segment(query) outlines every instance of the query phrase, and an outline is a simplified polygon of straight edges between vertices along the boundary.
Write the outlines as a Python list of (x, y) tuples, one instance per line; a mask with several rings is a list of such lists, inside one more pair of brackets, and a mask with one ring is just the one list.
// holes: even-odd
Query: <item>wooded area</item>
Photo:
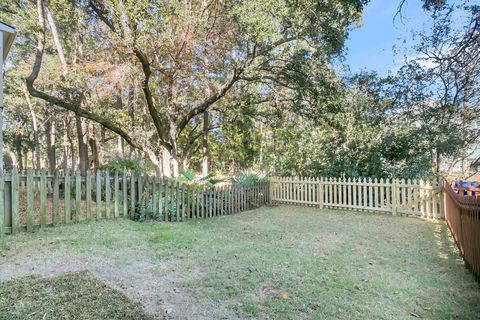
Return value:
[[(464, 1), (462, 6), (445, 1), (424, 1), (424, 7), (431, 15), (432, 29), (413, 36), (419, 40), (413, 54), (395, 74), (383, 78), (369, 71), (353, 75), (341, 62), (345, 40), (351, 30), (359, 25), (363, 8), (367, 2), (362, 0), (285, 2), (269, 0), (227, 1), (118, 1), (14, 0), (0, 4), (0, 19), (15, 25), (20, 32), (6, 67), (5, 123), (6, 168), (60, 170), (85, 173), (97, 169), (136, 170), (162, 177), (178, 177), (183, 172), (232, 175), (249, 168), (280, 175), (327, 176), (428, 179), (449, 176), (456, 165), (478, 153), (479, 122), (480, 24), (479, 7)], [(478, 169), (479, 161), (463, 166), (461, 176), (467, 178)], [(467, 14), (468, 20), (451, 22), (459, 11)]]

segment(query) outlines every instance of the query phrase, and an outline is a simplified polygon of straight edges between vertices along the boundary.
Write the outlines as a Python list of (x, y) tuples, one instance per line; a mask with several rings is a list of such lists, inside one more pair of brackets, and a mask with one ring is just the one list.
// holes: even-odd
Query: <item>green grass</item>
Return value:
[(411, 218), (347, 211), (320, 210), (312, 208), (282, 206), (274, 208), (262, 208), (236, 215), (184, 223), (137, 223), (129, 221), (104, 222), (48, 228), (36, 233), (4, 237), (0, 242), (0, 262), (2, 255), (15, 259), (16, 255), (47, 255), (53, 252), (60, 252), (76, 259), (101, 258), (113, 264), (123, 266), (134, 265), (140, 261), (156, 264), (171, 263), (178, 278), (174, 283), (188, 294), (188, 303), (204, 306), (220, 306), (228, 312), (228, 316), (238, 318), (309, 319), (411, 319), (416, 316), (426, 319), (480, 319), (480, 288), (459, 258), (444, 222), (432, 222)]
[(41, 278), (37, 276), (25, 277), (2, 283), (0, 287), (0, 319), (4, 320), (23, 319), (99, 319), (146, 320), (155, 318), (146, 314), (140, 304), (132, 302), (122, 292), (110, 288), (87, 272), (79, 272), (75, 273), (69, 273), (53, 278)]

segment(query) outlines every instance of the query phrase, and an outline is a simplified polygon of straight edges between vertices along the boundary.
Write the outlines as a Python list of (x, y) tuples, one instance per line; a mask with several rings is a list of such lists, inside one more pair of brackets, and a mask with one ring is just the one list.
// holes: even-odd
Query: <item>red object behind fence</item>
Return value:
[(477, 280), (480, 281), (480, 198), (467, 195), (459, 194), (452, 188), (451, 184), (445, 181), (443, 197), (445, 214), (445, 218), (451, 231), (457, 245), (467, 265), (473, 272)]

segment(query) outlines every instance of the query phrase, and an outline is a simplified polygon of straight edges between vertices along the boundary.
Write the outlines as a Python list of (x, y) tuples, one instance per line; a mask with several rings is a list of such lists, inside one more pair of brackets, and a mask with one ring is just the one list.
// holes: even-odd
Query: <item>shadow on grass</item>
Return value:
[(112, 319), (149, 320), (154, 318), (145, 313), (141, 305), (132, 301), (119, 291), (109, 287), (93, 276), (90, 272), (82, 271), (83, 272), (67, 273), (57, 277), (43, 278), (36, 276), (25, 277), (0, 283), (0, 320), (27, 319)]

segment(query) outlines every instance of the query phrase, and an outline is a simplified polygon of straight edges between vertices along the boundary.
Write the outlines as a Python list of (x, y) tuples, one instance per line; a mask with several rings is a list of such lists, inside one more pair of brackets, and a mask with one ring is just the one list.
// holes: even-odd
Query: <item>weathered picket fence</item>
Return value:
[[(445, 212), (445, 218), (460, 252), (466, 263), (475, 275), (476, 279), (480, 282), (480, 198), (477, 193), (471, 191), (465, 192), (465, 187), (458, 189), (458, 183), (454, 183), (444, 182), (444, 188), (443, 197)], [(467, 183), (471, 186), (473, 184)]]
[(78, 170), (74, 176), (66, 172), (56, 172), (50, 175), (46, 171), (19, 173), (15, 171), (0, 178), (0, 235), (6, 233), (16, 233), (22, 230), (31, 231), (39, 227), (85, 221), (105, 219), (126, 218), (141, 219), (149, 217), (164, 221), (184, 221), (189, 219), (202, 218), (231, 214), (259, 207), (269, 201), (268, 182), (242, 186), (227, 185), (214, 188), (199, 187), (126, 171), (122, 172), (98, 171), (93, 176), (88, 172), (82, 176)]
[(395, 214), (404, 214), (436, 219), (443, 218), (443, 213), (441, 197), (442, 186), (435, 182), (411, 180), (367, 179), (321, 178), (294, 177), (271, 177), (270, 182), (270, 198), (273, 203), (280, 203), (334, 208), (388, 212)]

